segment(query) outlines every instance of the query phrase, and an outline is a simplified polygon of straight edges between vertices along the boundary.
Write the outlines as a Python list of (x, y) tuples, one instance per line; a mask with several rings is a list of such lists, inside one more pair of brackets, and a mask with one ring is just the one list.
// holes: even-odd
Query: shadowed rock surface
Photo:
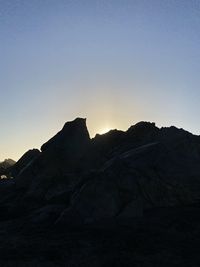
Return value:
[(26, 168), (39, 156), (40, 152), (38, 149), (34, 149), (27, 151), (16, 163), (15, 165), (14, 163), (11, 169), (11, 172), (14, 177), (17, 177), (20, 173), (24, 171), (25, 167)]
[(41, 147), (41, 152), (36, 149), (30, 150), (11, 168), (11, 172), (14, 177), (11, 181), (2, 181), (0, 185), (0, 209), (1, 213), (0, 232), (3, 242), (0, 246), (2, 253), (0, 260), (0, 266), (199, 266), (200, 260), (197, 252), (200, 236), (200, 138), (184, 130), (173, 127), (158, 129), (154, 123), (146, 122), (140, 122), (129, 128), (126, 132), (114, 130), (102, 135), (97, 135), (91, 140), (84, 119), (78, 118), (73, 121), (65, 123), (63, 129)]

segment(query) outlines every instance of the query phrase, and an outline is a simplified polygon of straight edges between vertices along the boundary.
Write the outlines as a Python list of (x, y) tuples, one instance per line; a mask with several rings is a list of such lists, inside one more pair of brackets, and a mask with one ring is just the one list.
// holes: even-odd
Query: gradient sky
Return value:
[(10, 157), (16, 160), (27, 150), (34, 147), (38, 148), (61, 128), (66, 121), (72, 120), (76, 117), (87, 117), (87, 123), (91, 136), (108, 128), (116, 128), (125, 130), (131, 125), (142, 120), (155, 122), (159, 126), (166, 126), (175, 125), (200, 135), (200, 125), (199, 121), (200, 111), (200, 14), (200, 0), (42, 0), (0, 0), (0, 90), (1, 95), (0, 116), (1, 129), (0, 142), (0, 160)]

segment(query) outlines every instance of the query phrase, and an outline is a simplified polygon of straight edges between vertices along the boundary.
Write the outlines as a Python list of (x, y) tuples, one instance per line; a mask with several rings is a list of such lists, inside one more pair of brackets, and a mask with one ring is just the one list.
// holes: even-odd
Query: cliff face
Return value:
[(103, 135), (98, 135), (90, 140), (85, 119), (78, 118), (65, 124), (63, 129), (41, 147), (41, 153), (37, 150), (30, 150), (15, 164), (12, 170), (15, 177), (15, 190), (8, 194), (11, 199), (17, 199), (17, 203), (10, 201), (11, 211), (30, 212), (43, 208), (41, 212), (46, 214), (46, 207), (56, 205), (58, 209), (52, 208), (55, 215), (55, 223), (85, 223), (114, 218), (128, 218), (142, 216), (143, 212), (151, 208), (173, 206), (196, 202), (200, 197), (200, 138), (180, 129), (174, 127), (158, 129), (154, 123), (142, 122), (130, 127), (126, 132), (113, 130)]

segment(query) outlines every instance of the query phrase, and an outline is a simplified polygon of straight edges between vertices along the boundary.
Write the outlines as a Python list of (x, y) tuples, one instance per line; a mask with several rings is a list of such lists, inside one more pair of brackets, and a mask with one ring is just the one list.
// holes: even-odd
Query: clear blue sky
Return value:
[(60, 129), (66, 121), (71, 120), (78, 116), (86, 117), (91, 136), (108, 128), (126, 129), (131, 125), (141, 120), (154, 121), (159, 126), (175, 125), (200, 135), (200, 101), (200, 0), (45, 0), (0, 0), (0, 91), (1, 95), (0, 116), (1, 129), (0, 140), (0, 160), (9, 157), (17, 160), (27, 149), (40, 146)]

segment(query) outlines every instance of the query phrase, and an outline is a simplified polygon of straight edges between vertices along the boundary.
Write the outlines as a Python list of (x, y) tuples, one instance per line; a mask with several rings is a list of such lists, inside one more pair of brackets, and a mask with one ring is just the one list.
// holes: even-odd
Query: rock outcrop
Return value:
[[(18, 196), (18, 203), (24, 204), (25, 203), (34, 203), (30, 205), (31, 210), (33, 206), (40, 207), (47, 204), (56, 202), (65, 205), (69, 202), (70, 196), (76, 185), (80, 182), (85, 166), (84, 161), (85, 163), (84, 157), (90, 144), (90, 139), (86, 124), (86, 119), (77, 118), (76, 120), (66, 123), (61, 131), (59, 132), (51, 139), (41, 147), (41, 151), (33, 161), (16, 176), (16, 189), (21, 192)], [(20, 160), (15, 166), (21, 165)]]
[(200, 137), (175, 127), (159, 128), (153, 123), (141, 122), (132, 126), (126, 131), (112, 130), (104, 135), (97, 135), (90, 140), (85, 119), (79, 118), (65, 124), (62, 130), (41, 147), (41, 151), (34, 149), (25, 153), (17, 163), (10, 167), (4, 168), (14, 179), (0, 179), (0, 238), (5, 241), (0, 243), (1, 254), (0, 265), (5, 266), (66, 266), (101, 266), (199, 266), (200, 259), (198, 251), (200, 236)]
[(90, 139), (85, 119), (78, 118), (73, 121), (65, 123), (63, 129), (41, 147), (41, 152), (37, 150), (29, 150), (13, 167), (12, 172), (15, 178), (15, 192), (11, 193), (12, 199), (17, 199), (12, 205), (11, 211), (28, 212), (34, 211), (35, 217), (39, 213), (42, 219), (47, 217), (41, 213), (54, 207), (58, 207), (55, 222), (59, 224), (89, 223), (113, 218), (130, 218), (140, 216), (148, 209), (189, 204), (197, 201), (200, 197), (200, 138), (180, 129), (173, 127), (158, 129), (154, 123), (142, 122), (130, 127), (126, 132), (113, 130), (103, 135), (96, 135), (94, 139)]
[(78, 118), (73, 121), (69, 122), (68, 122), (64, 125), (63, 129), (59, 132), (52, 138), (41, 147), (41, 151), (43, 152), (48, 150), (48, 151), (52, 150), (55, 154), (58, 151), (60, 153), (62, 152), (69, 153), (69, 156), (71, 152), (73, 153), (76, 151), (78, 154), (78, 151), (88, 143), (90, 139), (88, 131), (86, 125), (86, 119)]

